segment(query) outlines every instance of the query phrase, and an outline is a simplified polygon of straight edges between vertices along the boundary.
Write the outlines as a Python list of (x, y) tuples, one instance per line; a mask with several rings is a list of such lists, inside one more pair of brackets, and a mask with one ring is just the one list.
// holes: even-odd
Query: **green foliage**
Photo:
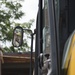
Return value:
[[(24, 14), (21, 10), (22, 7), (21, 2), (22, 1), (24, 0), (0, 0), (0, 41), (4, 42), (2, 43), (11, 42), (12, 41), (13, 35), (13, 30), (15, 26), (21, 26), (21, 27), (30, 29), (32, 24), (34, 21), (35, 20), (31, 20), (27, 23), (28, 22), (22, 23), (16, 23), (15, 20), (20, 20)], [(4, 52), (18, 52), (18, 49), (17, 49), (12, 46), (9, 47), (5, 46), (4, 47)], [(21, 51), (27, 51), (25, 50), (29, 49), (29, 47), (26, 39), (24, 39), (25, 43), (23, 43), (23, 46), (19, 48)], [(31, 32), (26, 32), (26, 34), (29, 34)]]

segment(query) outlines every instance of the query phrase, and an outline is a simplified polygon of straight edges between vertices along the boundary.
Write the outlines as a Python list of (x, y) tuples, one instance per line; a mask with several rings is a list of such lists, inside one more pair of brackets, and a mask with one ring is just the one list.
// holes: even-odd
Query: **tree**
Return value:
[[(13, 30), (15, 26), (21, 26), (21, 27), (30, 29), (32, 24), (34, 21), (35, 20), (31, 20), (27, 23), (28, 22), (22, 23), (16, 23), (16, 20), (20, 20), (24, 14), (21, 10), (22, 7), (21, 2), (22, 1), (24, 0), (0, 0), (0, 41), (1, 41), (6, 44), (7, 42), (11, 42), (13, 37), (12, 33), (13, 35)], [(18, 49), (16, 49), (12, 46), (8, 47), (6, 46), (2, 47), (5, 49), (2, 51), (7, 52), (18, 52)], [(24, 39), (25, 43), (22, 44), (24, 45), (20, 48), (22, 51), (26, 51), (24, 50), (29, 49), (29, 47), (26, 39)], [(29, 32), (26, 32), (26, 34), (29, 34)]]

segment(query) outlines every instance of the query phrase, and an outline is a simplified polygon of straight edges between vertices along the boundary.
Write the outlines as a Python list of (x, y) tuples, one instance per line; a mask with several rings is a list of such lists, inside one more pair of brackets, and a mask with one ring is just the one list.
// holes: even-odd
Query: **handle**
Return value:
[(43, 57), (45, 56), (48, 60), (50, 55), (49, 54), (45, 54), (41, 53), (38, 58), (39, 62), (39, 67), (41, 70), (44, 65)]

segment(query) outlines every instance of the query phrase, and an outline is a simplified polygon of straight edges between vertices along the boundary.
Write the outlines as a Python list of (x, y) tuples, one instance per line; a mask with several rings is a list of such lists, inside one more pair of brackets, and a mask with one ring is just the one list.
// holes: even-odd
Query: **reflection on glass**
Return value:
[(48, 18), (48, 0), (43, 0), (45, 1), (44, 4), (44, 21), (43, 34), (43, 52), (46, 53), (50, 53), (50, 28)]
[(22, 34), (22, 29), (20, 28), (16, 28), (14, 31), (14, 36), (13, 41), (13, 45), (16, 47), (20, 46), (22, 43), (22, 37), (23, 39)]

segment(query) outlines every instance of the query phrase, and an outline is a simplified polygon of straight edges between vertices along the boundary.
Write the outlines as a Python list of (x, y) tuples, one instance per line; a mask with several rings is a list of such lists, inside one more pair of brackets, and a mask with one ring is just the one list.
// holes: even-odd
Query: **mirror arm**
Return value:
[(32, 30), (28, 29), (23, 28), (25, 29), (22, 30), (29, 31), (31, 32), (31, 35), (33, 33)]
[(33, 75), (33, 69), (32, 71), (33, 67), (33, 60), (32, 62), (33, 56), (33, 37), (36, 33), (36, 28), (33, 33), (32, 30), (28, 29), (22, 29), (25, 30), (32, 32), (31, 33), (31, 53), (30, 66), (30, 75)]
[(33, 67), (33, 60), (32, 62), (33, 56), (33, 37), (36, 33), (36, 29), (35, 28), (34, 33), (31, 33), (31, 55), (30, 66), (30, 75), (33, 75), (33, 69), (32, 71)]
[(34, 33), (31, 31), (33, 30), (27, 29), (24, 28), (23, 30), (26, 30), (31, 32), (31, 36), (32, 35), (36, 34), (36, 29), (34, 29)]

